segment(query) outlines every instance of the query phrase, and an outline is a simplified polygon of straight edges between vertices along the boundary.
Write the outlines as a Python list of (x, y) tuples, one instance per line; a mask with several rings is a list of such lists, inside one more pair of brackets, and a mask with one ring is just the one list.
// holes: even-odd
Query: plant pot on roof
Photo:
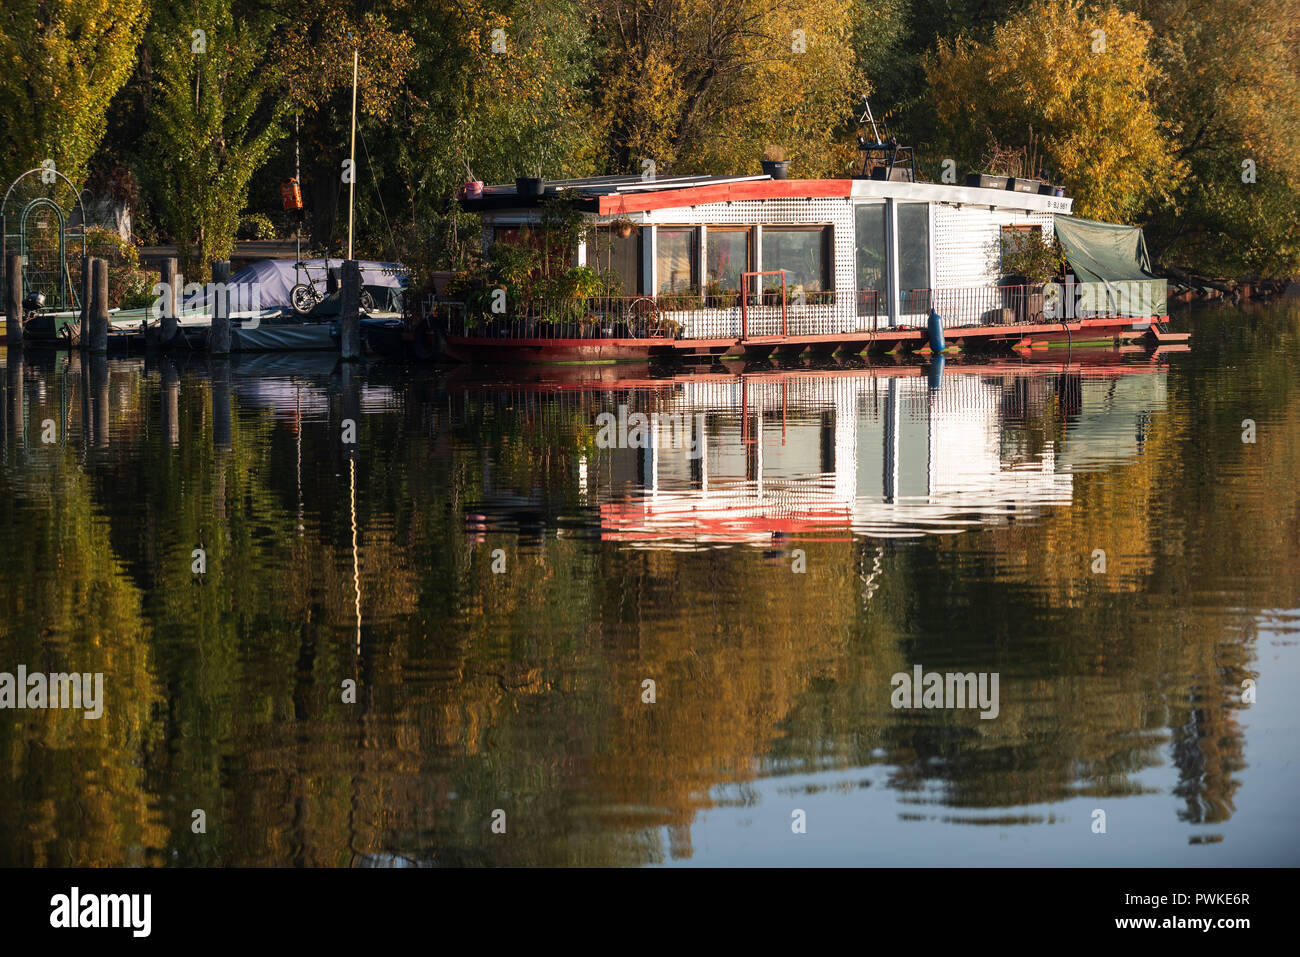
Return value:
[(522, 198), (536, 198), (542, 196), (544, 191), (544, 179), (539, 176), (537, 177), (517, 177), (515, 181), (517, 195)]
[[(1001, 145), (990, 131), (987, 150), (983, 160), (985, 174), (971, 174), (986, 176), (991, 180), (978, 184), (990, 188), (1000, 188), (1021, 193), (1038, 194), (1040, 190), (1040, 180), (1033, 178), (1033, 171), (1039, 169), (1038, 141), (1031, 125), (1028, 131), (1027, 146), (1011, 147)], [(1001, 186), (993, 185), (991, 181), (1000, 178), (1002, 182)], [(975, 185), (968, 178), (968, 185)]]
[(1007, 188), (1008, 177), (994, 175), (987, 173), (973, 173), (968, 174), (965, 181), (967, 187), (1003, 190)]
[(762, 163), (763, 172), (773, 179), (783, 180), (788, 178), (789, 166), (785, 150), (781, 147), (769, 145), (763, 152)]

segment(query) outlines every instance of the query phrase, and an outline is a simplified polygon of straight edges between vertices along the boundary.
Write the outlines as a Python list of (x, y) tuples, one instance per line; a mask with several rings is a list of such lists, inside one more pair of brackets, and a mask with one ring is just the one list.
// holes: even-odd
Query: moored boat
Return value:
[[(764, 175), (731, 177), (607, 177), (550, 182), (540, 196), (510, 186), (490, 186), (462, 204), (483, 219), (485, 255), (496, 245), (544, 228), (556, 202), (580, 213), (586, 227), (566, 255), (575, 267), (587, 266), (615, 279), (618, 295), (575, 296), (559, 302), (444, 298), (426, 309), (427, 327), (447, 358), (474, 361), (617, 361), (659, 357), (784, 356), (985, 347), (1028, 348), (1055, 342), (1074, 345), (1186, 339), (1167, 328), (1166, 281), (1153, 275), (1141, 229), (1078, 219), (1067, 196), (974, 186), (911, 182), (910, 178), (780, 179)], [(1067, 268), (1051, 282), (1036, 282), (1009, 274), (1002, 260), (1008, 236), (1057, 241)]]

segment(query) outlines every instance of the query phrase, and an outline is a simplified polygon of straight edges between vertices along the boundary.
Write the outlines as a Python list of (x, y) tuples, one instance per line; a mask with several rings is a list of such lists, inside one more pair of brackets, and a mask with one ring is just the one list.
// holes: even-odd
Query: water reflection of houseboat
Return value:
[[(773, 541), (773, 537), (897, 536), (944, 532), (1035, 515), (1040, 509), (1072, 503), (1075, 471), (1112, 465), (1138, 454), (1151, 416), (1165, 406), (1165, 371), (1161, 362), (1148, 361), (1089, 365), (970, 365), (946, 370), (900, 367), (835, 373), (701, 374), (636, 381), (629, 407), (647, 414), (652, 441), (644, 448), (602, 448), (579, 459), (577, 481), (587, 501), (599, 511), (599, 534), (604, 540), (670, 545)], [(586, 387), (597, 395), (591, 413), (614, 412), (630, 394), (607, 382)], [(702, 415), (704, 438), (694, 448), (684, 440), (678, 424)], [(532, 383), (537, 390), (571, 395), (574, 387), (561, 381)], [(474, 506), (489, 516), (505, 517), (490, 502)]]

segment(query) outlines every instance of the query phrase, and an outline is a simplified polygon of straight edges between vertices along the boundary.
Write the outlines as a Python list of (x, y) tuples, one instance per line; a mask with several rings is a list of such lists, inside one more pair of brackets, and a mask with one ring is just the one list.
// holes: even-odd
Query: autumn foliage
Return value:
[[(463, 182), (637, 173), (757, 173), (764, 147), (783, 146), (795, 177), (844, 176), (853, 169), (858, 97), (868, 92), (889, 133), (916, 147), (920, 172), (937, 180), (944, 159), (960, 174), (978, 170), (991, 142), (1022, 147), (1033, 129), (1046, 175), (1066, 188), (1083, 216), (1143, 224), (1157, 260), (1209, 272), (1300, 273), (1300, 0), (1259, 5), (1248, 0), (1000, 0), (978, 4), (890, 0), (408, 0), (186, 0), (170, 5), (151, 0), (13, 0), (0, 18), (0, 170), (9, 178), (49, 157), (80, 187), (90, 174), (128, 169), (145, 188), (134, 218), (143, 234), (200, 247), (199, 260), (225, 255), (245, 214), (278, 212), (278, 183), (296, 172), (303, 186), (307, 248), (339, 253), (347, 222), (352, 52), (359, 53), (355, 211), (358, 249), (364, 256), (445, 262), (475, 228), (448, 203)], [(212, 54), (192, 52), (195, 29), (206, 31)], [(275, 222), (284, 237), (299, 225), (283, 215)]]

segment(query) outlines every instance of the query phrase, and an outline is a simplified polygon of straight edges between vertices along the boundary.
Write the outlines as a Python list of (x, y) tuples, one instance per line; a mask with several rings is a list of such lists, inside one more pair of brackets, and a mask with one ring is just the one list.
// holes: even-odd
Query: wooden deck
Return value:
[[(929, 352), (928, 334), (920, 328), (889, 328), (873, 332), (809, 335), (684, 339), (656, 338), (504, 338), (448, 336), (443, 351), (446, 357), (459, 361), (498, 362), (609, 362), (661, 358), (683, 359), (736, 357), (763, 358), (775, 355), (789, 359), (803, 354), (852, 355), (865, 353)], [(1161, 345), (1187, 341), (1189, 334), (1158, 331), (1167, 317), (1141, 320), (1111, 317), (1051, 323), (964, 327), (944, 330), (949, 346), (1009, 350), (1062, 345), (1100, 344), (1116, 345), (1144, 338)]]

